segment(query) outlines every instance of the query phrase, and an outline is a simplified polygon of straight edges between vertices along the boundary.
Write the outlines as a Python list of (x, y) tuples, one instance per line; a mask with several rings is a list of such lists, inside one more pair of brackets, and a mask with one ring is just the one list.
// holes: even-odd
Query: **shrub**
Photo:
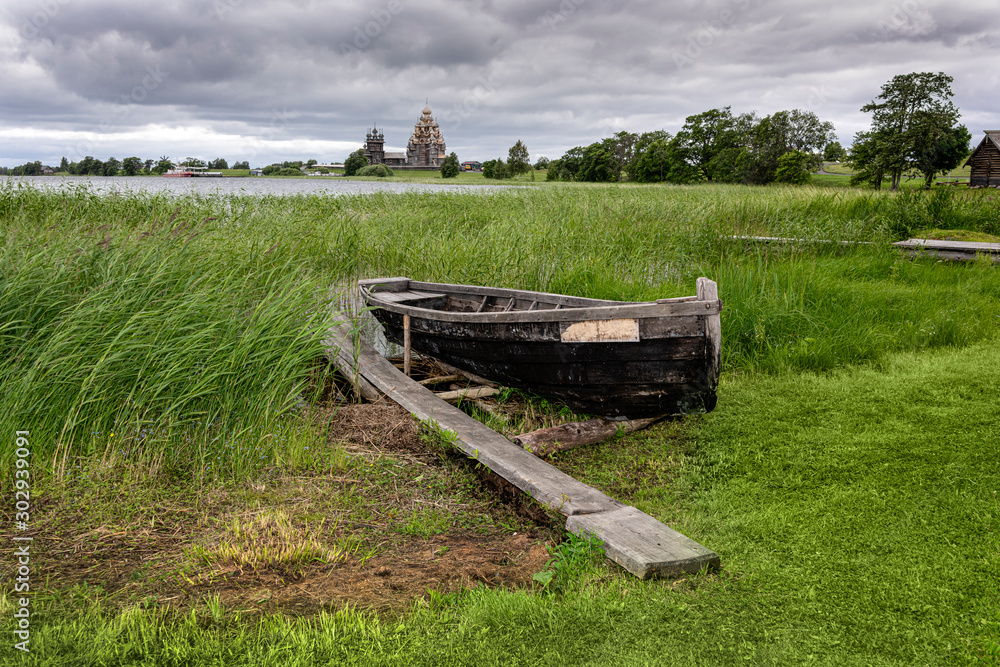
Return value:
[(456, 153), (452, 152), (443, 162), (440, 168), (441, 173), (443, 178), (451, 178), (456, 177), (460, 171), (460, 166)]
[(388, 177), (394, 175), (391, 169), (389, 169), (385, 164), (378, 164), (376, 165), (371, 165), (364, 167), (356, 172), (356, 176), (365, 176)]
[(362, 169), (369, 165), (363, 149), (358, 149), (349, 156), (345, 163), (345, 176), (351, 176), (356, 175)]

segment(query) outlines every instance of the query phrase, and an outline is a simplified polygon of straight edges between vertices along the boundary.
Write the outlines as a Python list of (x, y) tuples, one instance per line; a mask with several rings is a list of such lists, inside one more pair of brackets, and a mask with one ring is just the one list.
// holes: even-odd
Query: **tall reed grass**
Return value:
[[(31, 430), (35, 455), (60, 477), (71, 473), (75, 457), (103, 453), (105, 460), (139, 456), (154, 467), (198, 476), (241, 475), (272, 459), (288, 415), (299, 407), (309, 384), (311, 363), (321, 356), (328, 313), (324, 305), (330, 289), (325, 278), (306, 267), (290, 246), (258, 250), (252, 241), (238, 250), (210, 240), (232, 232), (198, 210), (205, 202), (176, 203), (149, 198), (91, 198), (79, 192), (63, 197), (6, 189), (0, 196), (5, 215), (0, 250), (0, 380), (4, 388), (0, 418), (7, 430)], [(51, 226), (51, 209), (68, 211), (69, 218)]]
[[(0, 190), (0, 379), (4, 387), (0, 419), (8, 430), (31, 429), (39, 451), (58, 473), (66, 474), (73, 456), (86, 452), (140, 453), (146, 460), (189, 475), (242, 474), (276, 458), (283, 422), (304, 397), (311, 363), (321, 355), (323, 333), (335, 298), (330, 288), (360, 277), (405, 275), (415, 279), (504, 286), (624, 300), (641, 300), (691, 294), (699, 274), (717, 280), (723, 302), (724, 370), (778, 372), (876, 362), (889, 351), (965, 344), (997, 333), (1000, 292), (995, 266), (980, 263), (964, 266), (898, 257), (885, 243), (922, 225), (996, 231), (1000, 204), (989, 196), (959, 196), (952, 193), (877, 193), (846, 189), (573, 185), (470, 194), (418, 193), (339, 197), (96, 195), (84, 188), (45, 193), (8, 181)], [(740, 235), (794, 237), (802, 242), (777, 248), (732, 239)], [(871, 246), (820, 241), (871, 241)]]

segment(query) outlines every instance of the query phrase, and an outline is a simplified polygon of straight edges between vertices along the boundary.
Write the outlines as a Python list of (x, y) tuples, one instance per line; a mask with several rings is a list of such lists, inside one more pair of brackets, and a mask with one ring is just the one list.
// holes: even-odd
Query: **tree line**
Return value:
[[(72, 175), (117, 176), (160, 175), (179, 166), (206, 167), (210, 169), (229, 169), (228, 161), (221, 157), (207, 162), (191, 156), (180, 162), (176, 163), (166, 156), (161, 156), (158, 160), (148, 159), (144, 160), (134, 156), (119, 160), (113, 156), (103, 161), (89, 155), (74, 163), (63, 157), (56, 171)], [(18, 176), (43, 175), (43, 164), (38, 160), (5, 170), (11, 175)], [(231, 169), (249, 169), (248, 161), (237, 162), (232, 165)]]
[[(675, 136), (663, 129), (639, 134), (623, 131), (591, 145), (574, 147), (557, 160), (539, 159), (534, 168), (547, 170), (547, 180), (603, 182), (630, 181), (644, 183), (663, 182), (683, 184), (702, 181), (762, 185), (774, 182), (800, 184), (809, 182), (810, 174), (821, 168), (823, 161), (844, 161), (855, 170), (850, 183), (880, 188), (886, 181), (894, 191), (903, 176), (921, 176), (929, 189), (934, 177), (958, 167), (968, 154), (971, 136), (965, 127), (956, 123), (961, 114), (951, 100), (953, 78), (947, 74), (923, 72), (898, 75), (884, 85), (877, 98), (860, 109), (873, 115), (871, 129), (857, 133), (849, 152), (836, 139), (832, 122), (821, 121), (814, 112), (797, 109), (780, 111), (761, 118), (754, 112), (735, 115), (728, 106), (689, 116)], [(482, 164), (486, 178), (506, 178), (528, 171), (527, 153), (520, 141), (511, 149), (506, 164), (501, 158)]]
[(820, 167), (826, 153), (836, 154), (843, 150), (835, 140), (833, 123), (820, 120), (814, 112), (800, 110), (782, 111), (760, 118), (753, 112), (735, 115), (727, 105), (687, 117), (683, 126), (674, 136), (663, 129), (639, 134), (623, 131), (585, 147), (574, 147), (558, 159), (549, 161), (547, 179), (598, 182), (630, 181), (644, 183), (662, 182), (675, 183), (711, 182), (761, 184), (775, 182), (808, 183), (809, 174)]

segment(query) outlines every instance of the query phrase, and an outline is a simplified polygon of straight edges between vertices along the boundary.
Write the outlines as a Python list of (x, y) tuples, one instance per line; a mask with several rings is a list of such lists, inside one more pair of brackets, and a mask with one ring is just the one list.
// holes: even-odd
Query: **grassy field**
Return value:
[[(667, 187), (561, 184), (496, 192), (317, 197), (96, 196), (84, 189), (48, 194), (8, 183), (0, 188), (0, 379), (0, 418), (6, 431), (31, 430), (32, 537), (31, 654), (0, 646), (5, 664), (651, 664), (811, 664), (991, 664), (1000, 658), (1000, 557), (996, 422), (1000, 282), (989, 262), (959, 264), (899, 256), (886, 242), (925, 231), (1000, 234), (1000, 203), (984, 192), (874, 192), (842, 188)], [(632, 300), (691, 294), (697, 275), (717, 279), (723, 301), (724, 371), (715, 413), (661, 424), (608, 445), (558, 454), (554, 464), (721, 553), (723, 570), (670, 581), (640, 582), (595, 556), (591, 546), (561, 539), (544, 517), (496, 500), (472, 466), (434, 450), (433, 439), (396, 414), (336, 424), (352, 411), (339, 404), (322, 360), (325, 325), (353, 278), (383, 275), (497, 285)], [(0, 452), (0, 494), (13, 499), (14, 450)], [(732, 239), (738, 234), (795, 237), (797, 245), (759, 246)], [(0, 597), (0, 615), (11, 620), (18, 601), (9, 590)], [(371, 580), (385, 582), (364, 598), (344, 592)], [(396, 579), (429, 568), (452, 568), (438, 578)], [(482, 577), (489, 549), (509, 560)], [(550, 587), (531, 580), (532, 571), (555, 572)], [(820, 243), (828, 239), (874, 242), (869, 246)], [(16, 561), (8, 554), (0, 569), (13, 577)], [(2, 520), (12, 526), (15, 505), (8, 502)]]
[[(848, 166), (841, 163), (824, 163), (823, 170), (832, 174), (840, 174), (851, 175), (855, 172)], [(968, 180), (971, 173), (971, 167), (967, 166), (962, 166), (950, 171), (945, 177), (940, 177), (935, 180), (948, 179), (961, 179)], [(920, 181), (920, 179), (910, 179), (913, 180)]]

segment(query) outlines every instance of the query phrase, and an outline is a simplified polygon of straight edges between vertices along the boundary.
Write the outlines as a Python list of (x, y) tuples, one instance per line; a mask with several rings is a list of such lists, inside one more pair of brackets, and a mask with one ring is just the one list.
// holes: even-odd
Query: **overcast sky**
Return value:
[(56, 165), (60, 158), (157, 157), (247, 160), (254, 166), (285, 160), (341, 161), (361, 144), (373, 122), (384, 130), (387, 150), (403, 150), (427, 99), (449, 148), (463, 160), (502, 157), (517, 139), (525, 141), (533, 160), (542, 154), (554, 159), (573, 146), (586, 145), (621, 130), (677, 132), (687, 116), (730, 104), (735, 113), (806, 109), (831, 122), (845, 147), (870, 120), (859, 111), (893, 75), (919, 71), (944, 71), (954, 77), (955, 101), (977, 144), (984, 129), (1000, 129), (1000, 14), (996, 0), (932, 0), (811, 2), (786, 0), (643, 1), (639, 0), (328, 0), (173, 0), (153, 3), (117, 0), (0, 0), (0, 167), (38, 160)]

